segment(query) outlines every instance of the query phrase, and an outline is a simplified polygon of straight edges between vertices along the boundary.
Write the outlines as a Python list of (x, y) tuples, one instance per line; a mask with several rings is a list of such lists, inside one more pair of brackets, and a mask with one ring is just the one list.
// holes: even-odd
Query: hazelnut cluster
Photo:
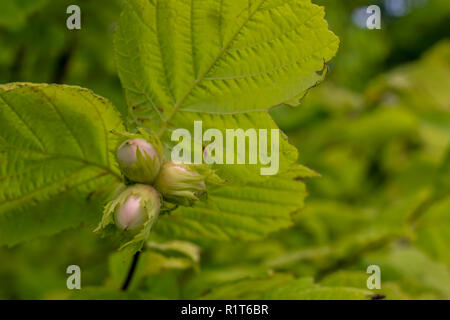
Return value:
[(158, 217), (163, 201), (167, 201), (176, 204), (190, 204), (194, 201), (198, 200), (200, 195), (206, 192), (205, 180), (207, 175), (202, 172), (192, 165), (163, 160), (162, 152), (159, 141), (151, 138), (146, 133), (129, 138), (122, 142), (117, 150), (116, 157), (121, 171), (126, 181), (116, 192), (114, 199), (106, 205), (103, 218), (97, 230), (102, 229), (113, 222), (121, 230), (134, 234), (140, 234), (140, 238), (144, 239), (148, 237), (151, 227)]

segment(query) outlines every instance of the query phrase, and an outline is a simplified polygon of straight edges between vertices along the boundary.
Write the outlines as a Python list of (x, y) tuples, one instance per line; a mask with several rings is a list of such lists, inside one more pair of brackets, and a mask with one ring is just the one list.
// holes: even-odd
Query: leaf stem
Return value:
[(138, 251), (134, 254), (133, 259), (131, 265), (126, 278), (121, 288), (122, 291), (126, 291), (128, 288), (130, 284), (134, 274), (139, 259), (140, 253), (140, 251)]

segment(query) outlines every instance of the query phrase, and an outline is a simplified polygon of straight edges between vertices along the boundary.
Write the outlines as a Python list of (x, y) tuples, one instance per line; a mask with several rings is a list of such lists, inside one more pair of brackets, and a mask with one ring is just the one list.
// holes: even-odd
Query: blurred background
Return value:
[[(366, 267), (373, 264), (381, 267), (382, 289), (376, 291), (391, 299), (450, 299), (450, 2), (446, 0), (312, 0), (326, 8), (326, 17), (332, 30), (340, 37), (341, 45), (337, 55), (329, 65), (329, 72), (325, 82), (310, 91), (299, 107), (278, 106), (271, 110), (272, 116), (300, 152), (299, 162), (320, 173), (321, 177), (306, 181), (309, 193), (304, 210), (295, 214), (296, 227), (274, 234), (264, 241), (249, 243), (202, 244), (200, 261), (195, 243), (177, 255), (157, 246), (146, 252), (132, 283), (131, 298), (146, 298), (260, 298), (258, 278), (270, 277), (274, 283), (287, 277), (311, 277), (317, 283), (329, 286), (345, 286), (366, 289)], [(0, 83), (19, 81), (62, 83), (86, 87), (111, 100), (126, 118), (126, 111), (122, 90), (115, 70), (112, 38), (123, 0), (93, 1), (7, 0), (0, 3)], [(0, 299), (62, 299), (72, 297), (66, 286), (66, 267), (73, 263), (82, 267), (82, 288), (82, 298), (122, 298), (117, 291), (129, 266), (113, 244), (94, 235), (91, 228), (81, 228), (8, 248), (0, 247)], [(82, 9), (82, 29), (70, 31), (66, 27), (66, 7), (77, 3)], [(368, 16), (365, 7), (378, 4), (382, 12), (381, 30), (368, 30), (365, 25)], [(249, 279), (247, 285), (231, 286), (238, 279)]]

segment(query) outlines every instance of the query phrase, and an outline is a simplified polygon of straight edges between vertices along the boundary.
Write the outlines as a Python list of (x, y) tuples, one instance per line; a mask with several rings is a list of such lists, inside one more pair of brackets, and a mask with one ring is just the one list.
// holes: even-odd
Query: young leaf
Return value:
[(216, 1), (187, 1), (129, 0), (123, 11), (115, 37), (115, 49), (119, 75), (126, 92), (127, 101), (135, 121), (146, 118), (163, 131), (178, 111), (221, 113), (236, 113), (261, 110), (286, 102), (290, 102), (303, 96), (307, 90), (321, 80), (325, 74), (325, 63), (333, 57), (338, 47), (338, 39), (328, 28), (322, 7), (314, 5), (308, 0), (268, 0), (246, 1), (238, 0)]
[(124, 130), (119, 114), (109, 102), (88, 90), (73, 86), (18, 83), (0, 85), (0, 244), (12, 244), (41, 235), (53, 234), (67, 228), (96, 221), (100, 216), (103, 203), (110, 190), (122, 179), (112, 153), (116, 147), (115, 137), (109, 132), (113, 129)]

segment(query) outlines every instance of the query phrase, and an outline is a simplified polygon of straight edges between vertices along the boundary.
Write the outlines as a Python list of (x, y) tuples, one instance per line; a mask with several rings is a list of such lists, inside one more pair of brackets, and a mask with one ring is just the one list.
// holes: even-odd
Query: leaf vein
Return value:
[(55, 111), (58, 115), (68, 130), (75, 141), (82, 154), (83, 158), (87, 158), (85, 152), (82, 147), (81, 144), (80, 140), (78, 139), (73, 131), (69, 126), (66, 120), (63, 116), (60, 111), (56, 106), (50, 99), (43, 90), (39, 89), (38, 90), (42, 95), (42, 96)]
[(12, 106), (13, 105), (8, 104), (2, 95), (0, 93), (0, 98), (3, 102), (3, 104), (10, 108), (13, 112), (26, 127), (32, 134), (34, 136), (38, 143), (41, 149), (42, 150), (46, 150), (42, 141), (36, 133), (32, 128), (20, 115)]
[(159, 132), (159, 136), (160, 138), (167, 128), (168, 124), (178, 110), (181, 105), (185, 100), (191, 93), (198, 83), (202, 81), (203, 79), (212, 69), (221, 58), (232, 43), (247, 23), (254, 15), (266, 0), (261, 0), (259, 4), (251, 14), (247, 18), (241, 25), (230, 39), (226, 45), (220, 50), (218, 54), (207, 69), (194, 81), (182, 97), (178, 100), (173, 109), (171, 113), (163, 124)]

